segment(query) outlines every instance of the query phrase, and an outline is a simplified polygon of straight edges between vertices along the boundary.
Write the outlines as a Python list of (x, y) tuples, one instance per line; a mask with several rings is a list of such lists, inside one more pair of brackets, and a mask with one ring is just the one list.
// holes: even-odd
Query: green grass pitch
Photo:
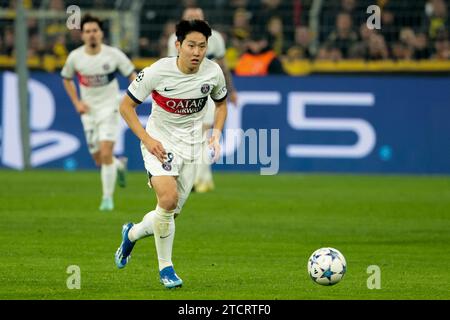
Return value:
[[(18, 172), (2, 170), (0, 174), (0, 252), (0, 299), (299, 299), (450, 299), (450, 177), (324, 175), (291, 175), (261, 176), (254, 174), (215, 174), (216, 191), (206, 194), (192, 194), (176, 224), (176, 233), (173, 259), (177, 273), (185, 281), (182, 288), (168, 291), (158, 281), (157, 263), (153, 237), (143, 239), (136, 246), (129, 264), (125, 269), (116, 270), (113, 255), (121, 240), (121, 225), (128, 221), (139, 222), (144, 214), (156, 206), (154, 193), (146, 185), (146, 175), (142, 171), (129, 174), (127, 189), (116, 188), (116, 211), (109, 213), (99, 212), (100, 184), (98, 172), (75, 172), (41, 171)], [(325, 246), (336, 247), (346, 256), (348, 267), (347, 274), (336, 286), (324, 287), (311, 282), (306, 270), (307, 261), (312, 251)], [(69, 265), (78, 265), (81, 271), (81, 290), (69, 290), (66, 285)], [(381, 269), (381, 289), (367, 289), (367, 268), (375, 264)]]

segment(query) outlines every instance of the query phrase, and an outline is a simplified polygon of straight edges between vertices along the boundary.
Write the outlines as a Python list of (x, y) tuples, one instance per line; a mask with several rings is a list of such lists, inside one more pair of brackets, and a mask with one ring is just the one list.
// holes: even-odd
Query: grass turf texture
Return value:
[[(141, 240), (135, 247), (129, 265), (123, 270), (116, 269), (113, 256), (121, 240), (121, 225), (128, 221), (139, 222), (145, 213), (153, 209), (156, 203), (154, 193), (146, 187), (146, 173), (130, 173), (126, 189), (116, 189), (115, 212), (99, 212), (100, 190), (99, 172), (79, 172), (37, 171), (24, 172), (0, 171), (0, 252), (0, 299), (450, 299), (448, 267), (450, 263), (450, 179), (445, 177), (319, 175), (289, 175), (263, 176), (247, 174), (215, 174), (216, 191), (206, 194), (192, 194), (176, 224), (174, 255), (175, 270), (184, 281), (183, 289), (167, 290), (158, 281), (157, 263), (153, 237)], [(348, 269), (343, 281), (332, 287), (323, 287), (312, 282), (306, 271), (307, 260), (313, 251), (324, 246), (336, 247), (346, 256)], [(69, 290), (66, 286), (69, 265), (78, 265), (81, 269), (81, 290)], [(381, 270), (381, 290), (369, 290), (366, 285), (369, 275), (366, 271), (369, 265), (378, 265)]]

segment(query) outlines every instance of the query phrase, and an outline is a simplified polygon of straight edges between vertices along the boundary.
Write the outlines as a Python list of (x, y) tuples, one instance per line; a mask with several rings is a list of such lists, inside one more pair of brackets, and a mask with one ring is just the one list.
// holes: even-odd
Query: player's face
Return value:
[(191, 73), (196, 72), (204, 58), (207, 50), (207, 39), (202, 33), (198, 32), (190, 32), (186, 37), (182, 43), (177, 41), (176, 44), (179, 54), (179, 63), (181, 68)]
[(94, 48), (100, 45), (102, 41), (103, 37), (103, 33), (100, 28), (96, 22), (88, 22), (83, 25), (82, 35), (82, 39), (85, 44), (93, 48)]

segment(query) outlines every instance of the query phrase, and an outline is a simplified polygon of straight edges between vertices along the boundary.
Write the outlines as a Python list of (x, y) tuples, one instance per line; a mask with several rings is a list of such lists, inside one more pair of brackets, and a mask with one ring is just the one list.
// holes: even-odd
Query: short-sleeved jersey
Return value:
[[(217, 30), (212, 30), (212, 34), (208, 39), (208, 46), (207, 50), (206, 57), (213, 60), (216, 59), (220, 59), (224, 57), (226, 52), (225, 42), (221, 34)], [(176, 40), (176, 36), (174, 32), (169, 38), (168, 43), (168, 56), (177, 56), (178, 54), (175, 44)]]
[(131, 99), (138, 103), (143, 102), (148, 96), (152, 94), (152, 111), (147, 123), (146, 130), (152, 138), (159, 140), (166, 149), (174, 151), (183, 158), (193, 160), (199, 156), (200, 147), (203, 141), (202, 126), (202, 120), (206, 111), (206, 104), (209, 96), (216, 101), (221, 101), (225, 99), (227, 94), (224, 75), (219, 65), (211, 60), (205, 59), (201, 63), (197, 72), (193, 74), (186, 74), (179, 70), (177, 63), (177, 57), (161, 58), (149, 67), (142, 70), (128, 88), (127, 93)]
[(103, 44), (101, 50), (98, 54), (94, 55), (86, 53), (84, 45), (72, 51), (69, 55), (61, 72), (62, 77), (72, 80), (75, 75), (79, 80), (81, 100), (88, 104), (91, 113), (95, 115), (105, 113), (109, 113), (113, 110), (117, 110), (118, 106), (119, 85), (115, 75), (118, 70), (123, 75), (127, 77), (131, 75), (135, 68), (133, 64), (123, 52), (116, 48)]

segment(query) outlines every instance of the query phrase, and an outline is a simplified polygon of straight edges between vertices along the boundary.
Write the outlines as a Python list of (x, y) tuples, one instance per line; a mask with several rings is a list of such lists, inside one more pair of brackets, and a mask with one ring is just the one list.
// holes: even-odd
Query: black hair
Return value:
[(178, 40), (181, 44), (182, 43), (188, 34), (192, 32), (199, 32), (203, 34), (206, 38), (208, 41), (208, 39), (211, 35), (212, 32), (210, 27), (207, 21), (201, 20), (181, 20), (176, 26), (176, 32), (177, 42)]
[(102, 30), (103, 32), (103, 23), (98, 17), (90, 15), (91, 14), (88, 14), (84, 15), (81, 21), (81, 31), (83, 31), (83, 28), (84, 24), (93, 22), (97, 23), (101, 31)]

